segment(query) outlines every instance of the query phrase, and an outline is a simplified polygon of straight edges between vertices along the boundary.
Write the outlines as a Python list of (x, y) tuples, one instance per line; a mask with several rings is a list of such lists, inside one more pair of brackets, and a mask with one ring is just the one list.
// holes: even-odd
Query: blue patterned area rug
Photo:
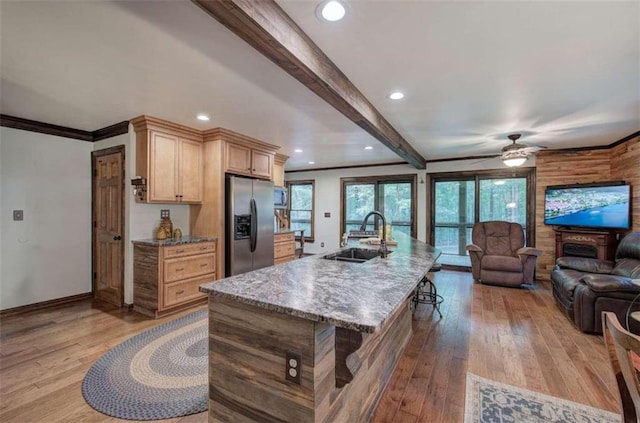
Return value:
[(530, 423), (552, 422), (557, 423), (563, 422), (572, 423), (620, 423), (621, 415), (555, 397), (500, 383), (471, 374), (467, 372), (465, 408), (465, 423), (500, 423), (507, 422)]
[(208, 329), (207, 310), (205, 309), (161, 325), (137, 335), (112, 349), (99, 359), (89, 370), (82, 383), (82, 392), (85, 399), (94, 409), (109, 416), (131, 420), (151, 420), (173, 418), (202, 412), (208, 409)]

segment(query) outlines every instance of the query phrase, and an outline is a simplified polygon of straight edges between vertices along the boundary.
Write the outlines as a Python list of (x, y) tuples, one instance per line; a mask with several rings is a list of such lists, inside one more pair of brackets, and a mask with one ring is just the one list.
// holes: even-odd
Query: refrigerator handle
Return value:
[(256, 203), (254, 198), (251, 198), (250, 203), (251, 224), (250, 229), (250, 251), (255, 252), (257, 244), (257, 229), (258, 225), (257, 218), (257, 208)]

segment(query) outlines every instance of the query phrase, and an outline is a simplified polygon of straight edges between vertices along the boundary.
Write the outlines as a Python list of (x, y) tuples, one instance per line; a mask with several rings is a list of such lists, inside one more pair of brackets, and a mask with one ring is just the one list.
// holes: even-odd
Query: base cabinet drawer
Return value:
[(274, 259), (277, 259), (287, 257), (293, 257), (295, 254), (295, 243), (285, 243), (281, 244), (274, 244)]
[(214, 272), (215, 270), (215, 265), (214, 254), (204, 254), (182, 258), (164, 260), (164, 283), (172, 282)]
[(181, 257), (190, 255), (210, 253), (215, 253), (215, 243), (211, 242), (203, 243), (180, 245), (176, 246), (164, 247), (164, 259), (170, 258)]
[(215, 274), (212, 274), (205, 277), (200, 277), (191, 279), (168, 284), (165, 283), (163, 295), (163, 308), (168, 308), (179, 304), (206, 297), (206, 294), (199, 292), (199, 286), (205, 283), (213, 281), (215, 278)]
[(206, 301), (207, 295), (199, 291), (199, 285), (216, 280), (216, 241), (205, 242), (179, 245), (161, 246), (134, 243), (134, 310), (143, 314), (154, 317), (170, 314)]

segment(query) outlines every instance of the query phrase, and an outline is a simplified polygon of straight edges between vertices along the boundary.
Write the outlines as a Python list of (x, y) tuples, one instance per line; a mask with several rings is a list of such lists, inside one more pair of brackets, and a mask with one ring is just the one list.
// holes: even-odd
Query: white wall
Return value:
[(125, 233), (123, 237), (125, 249), (124, 278), (124, 301), (128, 304), (133, 304), (133, 249), (132, 240), (154, 238), (156, 230), (160, 223), (160, 209), (169, 209), (174, 228), (181, 228), (183, 235), (189, 235), (189, 205), (152, 204), (136, 203), (133, 194), (133, 189), (129, 182), (135, 176), (135, 148), (130, 148), (135, 145), (135, 132), (130, 124), (129, 133), (94, 143), (94, 150), (99, 150), (119, 145), (125, 145), (125, 190), (126, 194), (125, 209)]
[[(417, 175), (417, 238), (425, 242), (427, 237), (426, 231), (427, 211), (426, 196), (428, 187), (425, 176), (429, 173), (451, 172), (496, 169), (502, 169), (506, 167), (496, 158), (492, 159), (438, 162), (428, 164), (426, 170), (419, 170), (409, 165), (399, 165), (303, 172), (285, 173), (285, 181), (304, 180), (315, 180), (315, 203), (314, 222), (315, 226), (314, 243), (305, 243), (305, 252), (314, 253), (321, 253), (328, 250), (338, 248), (340, 240), (340, 178), (388, 175)], [(531, 157), (524, 166), (530, 167), (535, 165), (535, 158)], [(331, 212), (331, 218), (324, 218), (325, 212)], [(320, 246), (324, 241), (324, 247)]]
[[(90, 153), (93, 147), (92, 143), (8, 128), (0, 127), (0, 173), (1, 223), (0, 258), (2, 265), (0, 269), (0, 310), (91, 291), (91, 196)], [(13, 221), (12, 210), (24, 209), (24, 221)]]

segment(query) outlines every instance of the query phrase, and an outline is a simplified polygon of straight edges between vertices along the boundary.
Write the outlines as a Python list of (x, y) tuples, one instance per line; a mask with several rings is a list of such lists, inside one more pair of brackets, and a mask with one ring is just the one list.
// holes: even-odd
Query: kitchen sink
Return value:
[(366, 249), (360, 248), (349, 248), (338, 252), (330, 254), (323, 256), (323, 258), (328, 260), (343, 261), (357, 263), (362, 263), (367, 261), (373, 258), (381, 256), (377, 250)]

